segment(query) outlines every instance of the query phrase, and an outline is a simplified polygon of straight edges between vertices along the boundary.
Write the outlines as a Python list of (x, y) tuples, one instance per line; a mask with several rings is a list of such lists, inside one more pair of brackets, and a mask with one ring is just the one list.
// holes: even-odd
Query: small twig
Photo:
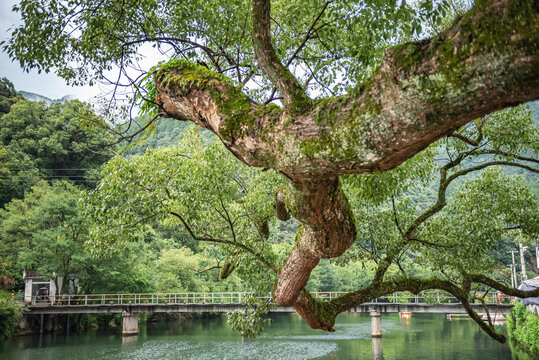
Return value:
[(219, 269), (222, 267), (218, 265), (215, 266), (213, 266), (209, 268), (203, 270), (191, 269), (194, 271), (198, 273), (202, 273), (215, 269)]

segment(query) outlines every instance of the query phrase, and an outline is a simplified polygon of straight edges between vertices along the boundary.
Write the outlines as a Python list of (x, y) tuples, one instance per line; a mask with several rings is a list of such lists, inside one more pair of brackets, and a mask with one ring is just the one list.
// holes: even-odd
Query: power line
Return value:
[(36, 177), (43, 178), (86, 178), (86, 176), (82, 175), (42, 175), (38, 176), (24, 175), (8, 175), (3, 178), (32, 178)]
[[(71, 180), (76, 183), (85, 182), (95, 182), (100, 180), (102, 179), (78, 179), (74, 180)], [(26, 182), (28, 183), (33, 182), (35, 182), (30, 179), (25, 179), (27, 180), (22, 179), (18, 180), (9, 180), (12, 182), (20, 182), (18, 183)], [(37, 180), (49, 180), (47, 179), (43, 179), (41, 178)], [(53, 179), (48, 179), (51, 180), (55, 180)]]
[(29, 171), (33, 170), (54, 171), (80, 171), (95, 170), (99, 170), (99, 168), (38, 168), (18, 169), (14, 169), (8, 168), (8, 170), (13, 171)]

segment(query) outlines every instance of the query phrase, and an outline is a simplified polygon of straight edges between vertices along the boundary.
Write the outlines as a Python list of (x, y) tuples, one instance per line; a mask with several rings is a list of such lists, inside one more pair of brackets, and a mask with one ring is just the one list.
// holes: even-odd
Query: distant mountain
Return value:
[(31, 92), (25, 91), (18, 91), (18, 93), (22, 95), (25, 99), (33, 101), (43, 101), (47, 104), (49, 104), (59, 102), (66, 102), (64, 101), (75, 99), (72, 95), (67, 95), (59, 99), (54, 99), (54, 100), (42, 95)]

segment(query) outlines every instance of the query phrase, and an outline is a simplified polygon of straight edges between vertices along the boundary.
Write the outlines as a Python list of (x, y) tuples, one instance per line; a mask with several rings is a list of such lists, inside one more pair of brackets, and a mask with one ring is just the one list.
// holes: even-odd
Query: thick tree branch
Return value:
[[(482, 0), (455, 24), (435, 38), (397, 46), (387, 51), (380, 67), (370, 79), (346, 96), (325, 99), (297, 114), (283, 113), (276, 107), (257, 104), (233, 90), (221, 80), (200, 82), (183, 73), (183, 69), (165, 70), (179, 77), (177, 81), (164, 81), (166, 74), (156, 77), (159, 94), (156, 101), (167, 116), (196, 122), (216, 133), (230, 150), (249, 165), (276, 169), (295, 181), (320, 181), (344, 174), (389, 170), (398, 165), (441, 137), (449, 135), (466, 123), (497, 110), (539, 98), (539, 39), (537, 7), (530, 1), (508, 0)], [(255, 48), (259, 55), (259, 66), (266, 72), (288, 104), (293, 102), (291, 94), (295, 94), (296, 80), (275, 57), (269, 36), (269, 0), (255, 0), (253, 6)]]
[(253, 0), (253, 10), (252, 14), (253, 32), (252, 34), (254, 53), (260, 68), (270, 79), (277, 88), (282, 96), (285, 107), (295, 114), (299, 114), (310, 106), (310, 100), (301, 87), (299, 82), (281, 62), (276, 54), (271, 41), (270, 11), (271, 7), (271, 0)]
[(506, 342), (505, 336), (497, 332), (492, 324), (486, 324), (478, 314), (473, 310), (468, 301), (466, 295), (457, 296), (463, 306), (470, 317), (490, 336), (494, 339), (502, 343)]
[(494, 327), (484, 322), (470, 304), (468, 298), (470, 291), (470, 286), (472, 282), (483, 284), (502, 291), (509, 295), (523, 297), (539, 297), (539, 289), (532, 291), (523, 291), (511, 288), (501, 283), (482, 275), (467, 274), (462, 285), (458, 286), (451, 281), (437, 278), (405, 278), (388, 281), (374, 281), (368, 286), (353, 292), (351, 292), (326, 302), (313, 298), (306, 290), (302, 291), (294, 306), (298, 312), (307, 322), (312, 327), (332, 332), (336, 316), (340, 313), (380, 297), (397, 292), (406, 291), (416, 294), (426, 290), (439, 289), (447, 292), (458, 298), (469, 315), (489, 336), (502, 343), (506, 341), (505, 337), (497, 332)]
[(275, 301), (282, 306), (292, 306), (308, 280), (311, 272), (321, 258), (330, 258), (339, 256), (348, 249), (356, 237), (356, 229), (353, 216), (350, 207), (337, 179), (323, 183), (307, 183), (299, 184), (289, 183), (286, 188), (281, 190), (277, 197), (285, 199), (287, 213), (293, 216), (302, 224), (296, 236), (296, 244), (280, 273), (279, 281), (274, 292)]
[(466, 277), (470, 279), (470, 281), (477, 283), (484, 284), (490, 287), (500, 291), (506, 295), (515, 296), (520, 298), (539, 297), (539, 288), (532, 291), (525, 291), (510, 287), (501, 282), (497, 281), (486, 276), (481, 274), (467, 274)]

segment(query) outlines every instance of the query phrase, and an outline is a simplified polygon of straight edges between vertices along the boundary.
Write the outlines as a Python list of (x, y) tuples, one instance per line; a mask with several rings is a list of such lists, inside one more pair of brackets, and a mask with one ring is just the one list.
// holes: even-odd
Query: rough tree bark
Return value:
[(371, 288), (329, 304), (321, 304), (303, 289), (312, 270), (322, 258), (338, 257), (352, 244), (356, 236), (354, 221), (346, 198), (339, 186), (338, 175), (388, 170), (402, 163), (441, 137), (448, 135), (469, 121), (503, 108), (539, 98), (538, 2), (511, 0), (478, 1), (474, 8), (435, 38), (399, 45), (387, 51), (380, 67), (370, 79), (345, 96), (316, 100), (309, 99), (293, 75), (280, 62), (273, 48), (270, 33), (270, 0), (253, 0), (253, 43), (258, 66), (275, 85), (283, 99), (284, 108), (254, 103), (230, 82), (197, 66), (169, 67), (161, 70), (154, 76), (158, 93), (156, 100), (162, 114), (178, 119), (192, 121), (214, 132), (231, 152), (248, 165), (275, 169), (288, 178), (290, 183), (276, 195), (276, 209), (281, 220), (293, 215), (302, 225), (297, 236), (297, 243), (280, 272), (280, 277), (274, 292), (276, 302), (281, 305), (293, 305), (311, 327), (331, 330), (336, 314), (372, 297), (399, 290), (438, 288), (463, 296), (453, 285), (436, 280), (419, 283), (409, 279), (405, 285), (375, 281)]

